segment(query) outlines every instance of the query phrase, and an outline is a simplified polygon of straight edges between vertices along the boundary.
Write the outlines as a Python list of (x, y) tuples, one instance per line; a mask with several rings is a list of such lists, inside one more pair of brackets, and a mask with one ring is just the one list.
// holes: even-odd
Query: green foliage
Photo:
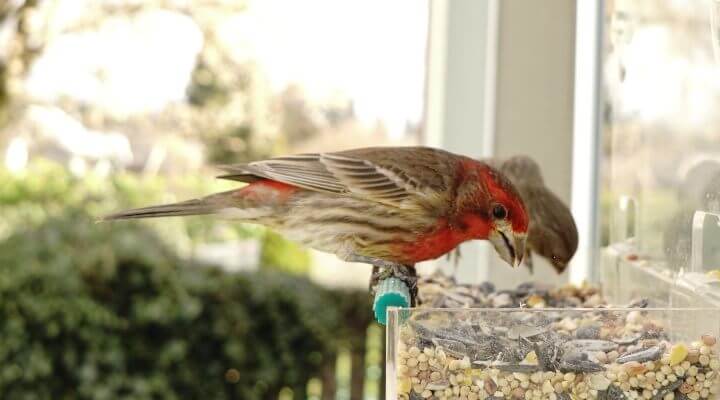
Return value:
[(309, 254), (305, 249), (294, 243), (286, 240), (276, 233), (267, 230), (263, 238), (260, 264), (263, 268), (267, 268), (279, 270), (295, 274), (304, 274), (308, 272), (311, 262)]
[[(310, 265), (307, 253), (273, 233), (205, 218), (169, 219), (160, 221), (96, 224), (93, 219), (112, 210), (172, 200), (163, 197), (168, 191), (188, 196), (226, 189), (202, 180), (171, 181), (120, 174), (107, 178), (91, 175), (77, 179), (53, 163), (36, 163), (19, 176), (0, 169), (0, 303), (0, 398), (144, 399), (163, 398), (274, 399), (281, 388), (288, 386), (301, 394), (308, 379), (318, 375), (323, 355), (335, 353), (339, 346), (358, 346), (348, 339), (371, 323), (367, 292), (330, 291), (299, 277), (278, 271), (303, 272)], [(254, 236), (263, 239), (262, 259), (269, 266), (256, 274), (231, 274), (212, 267), (192, 264), (176, 254), (190, 243)]]
[[(81, 178), (73, 176), (60, 166), (51, 162), (36, 161), (19, 176), (0, 167), (0, 209), (2, 213), (0, 220), (0, 240), (9, 235), (18, 227), (39, 226), (49, 218), (62, 216), (70, 209), (82, 209), (96, 218), (117, 210), (185, 199), (238, 187), (238, 183), (206, 178), (200, 171), (197, 178), (167, 179), (156, 177), (141, 177), (127, 173), (118, 173), (108, 177), (99, 176), (91, 173)], [(178, 252), (188, 256), (193, 253), (193, 247), (198, 244), (252, 238), (262, 239), (265, 232), (264, 228), (202, 216), (197, 217), (161, 219), (127, 223), (135, 225), (139, 224), (151, 228)], [(270, 247), (261, 251), (271, 267), (299, 272), (306, 271), (309, 263), (307, 252), (279, 237), (262, 242)], [(168, 193), (175, 193), (174, 197), (168, 198)]]
[(176, 257), (153, 232), (137, 224), (95, 224), (85, 213), (75, 212), (14, 234), (0, 244), (0, 375), (0, 392), (3, 398), (151, 399), (149, 398), (273, 399), (284, 385), (302, 394), (307, 379), (318, 374), (322, 355), (334, 351), (342, 342), (337, 339), (354, 336), (346, 320), (353, 320), (365, 329), (370, 322), (366, 293), (352, 294), (328, 291), (303, 279), (275, 272), (252, 274), (229, 274), (214, 268), (187, 264)]

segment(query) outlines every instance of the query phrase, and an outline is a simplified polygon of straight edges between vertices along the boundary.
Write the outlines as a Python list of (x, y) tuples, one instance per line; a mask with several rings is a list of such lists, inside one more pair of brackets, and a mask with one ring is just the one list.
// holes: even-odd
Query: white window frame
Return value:
[[(498, 15), (498, 0), (477, 1), (473, 0), (430, 0), (430, 20), (428, 32), (428, 44), (424, 144), (445, 149), (478, 158), (493, 156), (495, 117)], [(479, 282), (489, 279), (490, 248), (486, 243), (473, 242), (462, 245), (462, 254), (455, 275), (459, 282)], [(442, 260), (425, 264), (436, 265), (441, 264), (445, 268), (452, 268)]]
[(601, 73), (603, 42), (603, 18), (605, 6), (605, 0), (596, 1), (578, 1), (576, 13), (575, 79), (573, 145), (572, 210), (579, 231), (579, 245), (578, 250), (572, 262), (570, 280), (574, 283), (580, 283), (586, 280), (595, 280), (600, 276), (597, 270), (599, 253), (599, 181), (598, 174), (600, 145), (601, 113), (602, 100), (601, 93)]

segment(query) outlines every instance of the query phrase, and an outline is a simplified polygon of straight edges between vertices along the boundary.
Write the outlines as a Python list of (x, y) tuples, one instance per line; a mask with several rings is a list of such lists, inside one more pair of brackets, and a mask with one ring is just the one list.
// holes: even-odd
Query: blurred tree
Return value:
[[(23, 174), (14, 174), (0, 167), (0, 207), (3, 216), (0, 220), (0, 240), (10, 235), (14, 230), (39, 226), (50, 218), (59, 217), (73, 209), (82, 209), (97, 217), (118, 209), (140, 206), (162, 201), (169, 191), (180, 197), (192, 197), (200, 193), (227, 190), (232, 184), (216, 180), (180, 178), (170, 179), (140, 177), (127, 173), (118, 173), (108, 177), (91, 173), (83, 177), (75, 177), (58, 164), (38, 161), (31, 163)], [(162, 221), (147, 221), (129, 224), (150, 227), (187, 258), (192, 256), (194, 246), (199, 243), (215, 242), (262, 237), (263, 230), (240, 224), (203, 217), (177, 219), (166, 219)]]
[(279, 99), (280, 111), (282, 118), (281, 129), (285, 138), (291, 145), (307, 140), (313, 136), (317, 135), (319, 130), (317, 120), (317, 116), (314, 116), (311, 108), (307, 103), (306, 97), (302, 89), (296, 85), (290, 85), (280, 94)]
[[(181, 2), (170, 0), (124, 0), (109, 2), (85, 2), (81, 12), (59, 12), (69, 0), (30, 0), (0, 3), (0, 25), (13, 25), (10, 46), (0, 46), (8, 52), (0, 56), (0, 113), (20, 119), (24, 118), (27, 106), (10, 113), (7, 108), (11, 101), (31, 101), (20, 84), (35, 59), (60, 38), (69, 38), (80, 33), (89, 38), (103, 33), (111, 22), (120, 26), (132, 26), (150, 13), (160, 10), (189, 17), (202, 34), (202, 48), (197, 57), (196, 66), (186, 88), (187, 102), (168, 104), (163, 110), (141, 113), (116, 115), (82, 96), (65, 95), (45, 107), (57, 107), (82, 124), (82, 128), (101, 133), (112, 131), (124, 133), (132, 142), (133, 162), (130, 168), (158, 173), (160, 166), (147, 169), (147, 163), (161, 163), (165, 172), (179, 174), (186, 172), (184, 166), (197, 164), (182, 162), (183, 157), (195, 157), (190, 150), (168, 145), (167, 136), (181, 137), (191, 148), (194, 140), (203, 143), (210, 163), (245, 162), (289, 150), (331, 126), (338, 126), (353, 116), (352, 104), (346, 98), (339, 103), (322, 106), (308, 103), (301, 89), (292, 85), (278, 95), (271, 87), (263, 69), (247, 56), (242, 43), (229, 43), (223, 27), (237, 22), (247, 6), (245, 1), (204, 0)], [(10, 135), (29, 134), (28, 126), (19, 126), (6, 130)], [(31, 154), (44, 152), (31, 143)], [(103, 85), (107, 77), (99, 73), (98, 84)], [(0, 126), (9, 119), (0, 117)], [(98, 69), (103, 69), (101, 56)]]
[(250, 62), (238, 61), (231, 53), (217, 31), (217, 27), (226, 13), (218, 13), (216, 8), (213, 12), (194, 13), (193, 17), (201, 28), (205, 39), (194, 70), (191, 81), (186, 91), (194, 118), (194, 133), (202, 138), (207, 148), (208, 160), (213, 163), (232, 163), (247, 162), (272, 155), (274, 149), (273, 142), (279, 129), (273, 122), (264, 100), (270, 93), (264, 88), (262, 71)]
[(26, 0), (17, 2), (9, 1), (0, 2), (0, 30), (7, 32), (4, 43), (0, 43), (0, 128), (8, 122), (10, 102), (13, 96), (17, 95), (19, 85), (18, 81), (26, 74), (32, 61), (40, 52), (44, 43), (34, 36), (29, 25), (33, 9), (38, 6), (41, 0)]

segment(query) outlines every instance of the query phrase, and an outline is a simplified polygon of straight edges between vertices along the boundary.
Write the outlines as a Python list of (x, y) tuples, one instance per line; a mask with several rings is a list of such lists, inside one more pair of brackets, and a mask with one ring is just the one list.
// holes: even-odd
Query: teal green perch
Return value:
[(410, 306), (411, 302), (411, 298), (409, 290), (406, 284), (398, 278), (391, 277), (381, 281), (377, 286), (373, 304), (373, 309), (376, 321), (385, 326), (387, 322), (387, 307), (395, 307), (406, 308)]

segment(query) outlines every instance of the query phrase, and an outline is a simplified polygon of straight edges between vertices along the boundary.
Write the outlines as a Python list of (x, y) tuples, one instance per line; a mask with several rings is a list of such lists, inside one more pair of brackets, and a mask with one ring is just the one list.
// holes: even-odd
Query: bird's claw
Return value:
[(380, 282), (391, 277), (395, 277), (405, 283), (409, 289), (411, 300), (411, 306), (415, 306), (418, 292), (417, 285), (418, 278), (414, 266), (410, 265), (405, 265), (388, 261), (364, 256), (352, 255), (346, 261), (365, 263), (373, 265), (373, 270), (370, 282), (370, 291), (373, 296), (377, 287)]

